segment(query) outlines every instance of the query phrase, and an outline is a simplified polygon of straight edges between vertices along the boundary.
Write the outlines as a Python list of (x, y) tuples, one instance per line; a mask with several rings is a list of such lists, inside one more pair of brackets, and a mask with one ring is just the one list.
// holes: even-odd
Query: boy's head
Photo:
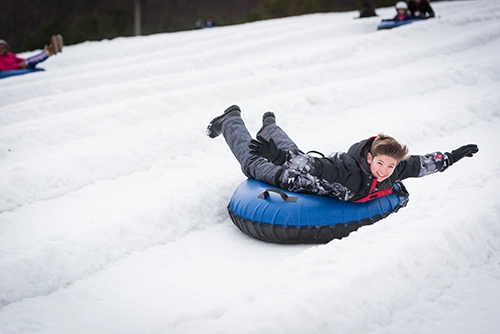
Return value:
[(397, 11), (398, 15), (405, 15), (407, 13), (408, 7), (407, 3), (403, 1), (398, 1), (395, 6), (395, 7)]
[(401, 145), (397, 140), (390, 136), (383, 134), (379, 134), (374, 140), (372, 144), (371, 149), (367, 156), (367, 160), (370, 166), (370, 170), (373, 176), (375, 176), (379, 182), (384, 180), (391, 176), (399, 162), (408, 158), (408, 149), (406, 145)]

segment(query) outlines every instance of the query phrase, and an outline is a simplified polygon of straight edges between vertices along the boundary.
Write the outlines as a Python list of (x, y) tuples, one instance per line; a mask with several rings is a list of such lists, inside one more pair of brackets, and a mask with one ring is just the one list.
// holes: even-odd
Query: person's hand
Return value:
[(25, 61), (22, 61), (19, 63), (19, 67), (23, 69), (26, 69), (27, 67), (27, 65)]
[(264, 158), (276, 165), (282, 165), (286, 160), (286, 155), (287, 155), (285, 150), (280, 150), (277, 146), (272, 138), (268, 141), (264, 138), (258, 134), (257, 139), (252, 139), (250, 145), (249, 143), (250, 153), (254, 155)]
[(450, 166), (461, 159), (465, 157), (472, 157), (473, 155), (474, 154), (478, 152), (478, 146), (475, 144), (469, 144), (452, 151), (451, 153), (447, 152), (445, 153), (448, 157)]

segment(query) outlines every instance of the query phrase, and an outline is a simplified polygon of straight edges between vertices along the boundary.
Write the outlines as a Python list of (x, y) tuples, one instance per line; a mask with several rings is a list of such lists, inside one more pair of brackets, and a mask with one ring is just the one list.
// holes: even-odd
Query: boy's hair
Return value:
[(372, 144), (370, 152), (373, 157), (380, 155), (384, 155), (389, 156), (393, 158), (399, 162), (408, 158), (409, 157), (408, 153), (409, 151), (407, 146), (400, 144), (397, 140), (390, 136), (380, 133), (374, 140)]

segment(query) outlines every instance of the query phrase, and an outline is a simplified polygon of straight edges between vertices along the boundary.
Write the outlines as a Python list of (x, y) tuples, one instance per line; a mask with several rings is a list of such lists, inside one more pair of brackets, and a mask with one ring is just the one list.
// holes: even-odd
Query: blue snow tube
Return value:
[(31, 73), (40, 71), (44, 71), (44, 69), (40, 68), (28, 68), (28, 69), (8, 70), (0, 72), (0, 79), (8, 77), (21, 75)]
[(229, 214), (234, 224), (243, 232), (251, 236), (264, 241), (284, 244), (319, 243), (326, 243), (334, 239), (341, 239), (362, 226), (370, 225), (405, 206), (408, 201), (408, 194), (402, 183), (395, 184), (393, 188), (393, 194), (363, 203), (344, 202), (330, 197), (295, 193), (283, 190), (253, 179), (248, 179), (237, 187), (228, 205)]
[(404, 25), (410, 24), (417, 21), (421, 21), (424, 19), (418, 18), (409, 20), (402, 21), (386, 20), (382, 20), (377, 29), (378, 30), (383, 30), (390, 29)]

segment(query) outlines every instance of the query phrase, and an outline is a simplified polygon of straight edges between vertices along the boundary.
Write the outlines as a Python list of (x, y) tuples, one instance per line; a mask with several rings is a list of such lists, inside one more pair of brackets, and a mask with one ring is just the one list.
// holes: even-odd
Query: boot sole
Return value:
[(226, 109), (222, 115), (216, 117), (211, 121), (207, 127), (206, 132), (207, 136), (211, 138), (215, 138), (221, 134), (222, 130), (222, 123), (224, 119), (228, 117), (228, 114), (235, 110), (239, 111), (241, 113), (239, 106), (235, 105), (233, 105)]

